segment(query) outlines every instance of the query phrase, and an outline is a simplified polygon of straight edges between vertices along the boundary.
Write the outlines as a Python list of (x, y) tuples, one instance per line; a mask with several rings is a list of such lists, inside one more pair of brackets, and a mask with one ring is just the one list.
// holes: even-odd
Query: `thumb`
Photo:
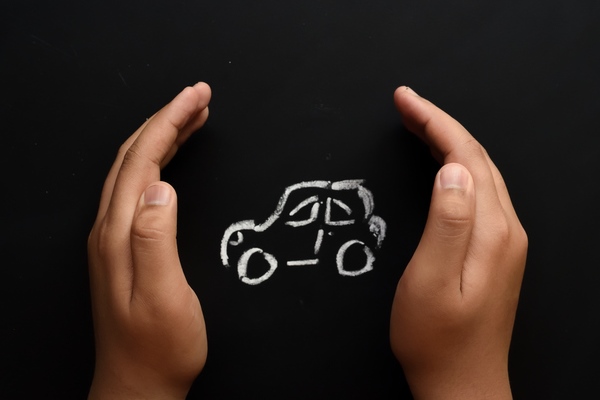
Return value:
[(164, 293), (166, 286), (177, 285), (184, 278), (178, 254), (176, 238), (177, 226), (177, 200), (175, 190), (168, 184), (164, 182), (155, 182), (146, 188), (139, 201), (132, 225), (131, 240), (133, 267), (133, 290), (153, 291), (158, 290)]
[(443, 166), (437, 174), (434, 185), (428, 218), (421, 240), (407, 269), (408, 274), (416, 274), (424, 284), (442, 287), (455, 287), (460, 288), (461, 276), (471, 238), (471, 234), (475, 219), (475, 193), (473, 180), (468, 170), (460, 164), (452, 163)]

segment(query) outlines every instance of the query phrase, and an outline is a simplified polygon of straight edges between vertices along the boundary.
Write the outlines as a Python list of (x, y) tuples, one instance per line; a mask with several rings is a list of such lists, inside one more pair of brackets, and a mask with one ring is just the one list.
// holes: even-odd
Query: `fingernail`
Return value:
[(444, 166), (440, 172), (440, 183), (443, 189), (466, 189), (468, 182), (468, 176), (464, 168), (458, 165), (454, 164), (450, 164), (445, 166)]
[(152, 185), (147, 188), (144, 193), (144, 203), (147, 205), (156, 205), (163, 206), (169, 204), (171, 194), (169, 189), (162, 185)]

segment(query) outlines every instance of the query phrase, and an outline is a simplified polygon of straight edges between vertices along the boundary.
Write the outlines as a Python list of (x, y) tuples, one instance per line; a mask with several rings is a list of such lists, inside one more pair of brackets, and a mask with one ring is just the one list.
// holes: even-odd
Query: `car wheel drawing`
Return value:
[[(339, 274), (343, 276), (357, 276), (372, 270), (375, 259), (373, 252), (369, 247), (362, 242), (358, 240), (350, 240), (342, 245), (338, 251), (336, 258), (336, 263), (337, 269)], [(346, 254), (348, 250), (352, 246), (359, 247), (363, 250), (365, 257), (365, 262), (363, 267), (359, 269), (346, 269), (344, 263)]]
[[(277, 261), (273, 255), (265, 252), (259, 248), (251, 248), (243, 253), (238, 262), (238, 275), (241, 281), (248, 284), (253, 285), (257, 284), (271, 277), (278, 265)], [(257, 257), (262, 257), (263, 260), (267, 262), (269, 266), (268, 270), (261, 275), (255, 278), (248, 277), (248, 267), (252, 256), (255, 263)]]

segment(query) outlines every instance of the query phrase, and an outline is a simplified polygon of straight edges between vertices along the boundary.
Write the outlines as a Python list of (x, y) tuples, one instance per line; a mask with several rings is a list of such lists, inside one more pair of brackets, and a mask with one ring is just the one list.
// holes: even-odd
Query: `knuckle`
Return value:
[(514, 235), (515, 246), (520, 254), (524, 255), (527, 253), (529, 244), (529, 239), (527, 234), (524, 228), (519, 224)]
[(137, 168), (141, 165), (149, 163), (156, 165), (160, 165), (162, 161), (162, 153), (161, 149), (169, 149), (172, 145), (167, 138), (155, 137), (151, 144), (139, 144), (137, 140), (126, 149), (122, 151), (122, 160), (121, 169), (127, 169), (132, 167)]
[(122, 151), (122, 159), (123, 159), (121, 167), (123, 170), (134, 164), (140, 159), (140, 156), (138, 146), (136, 143), (134, 143), (126, 149)]
[(511, 221), (503, 215), (502, 217), (498, 217), (494, 222), (488, 225), (490, 236), (491, 245), (499, 252), (504, 253), (509, 252), (516, 255), (523, 255), (527, 253), (528, 245), (528, 237), (526, 232), (522, 226), (518, 223), (516, 225), (511, 223)]
[(125, 142), (121, 144), (118, 150), (117, 155), (120, 156), (124, 156), (124, 154), (128, 151), (131, 146), (131, 144), (126, 141)]
[(468, 231), (472, 224), (472, 216), (469, 210), (464, 203), (456, 201), (447, 201), (437, 206), (435, 212), (438, 231), (444, 236), (459, 236)]
[(486, 155), (486, 151), (480, 143), (473, 137), (469, 137), (463, 142), (458, 146), (452, 149), (447, 155), (456, 155), (457, 159), (464, 160), (478, 160), (485, 159)]
[(513, 233), (509, 224), (508, 220), (503, 216), (498, 218), (494, 225), (494, 233), (497, 238), (499, 243), (503, 246), (508, 244), (511, 240)]
[(94, 226), (88, 235), (87, 242), (87, 248), (90, 253), (95, 250), (96, 246), (96, 227)]
[(102, 221), (97, 227), (94, 235), (92, 235), (92, 240), (91, 245), (97, 255), (102, 259), (106, 259), (113, 251), (114, 234), (105, 221)]
[(485, 157), (486, 153), (485, 149), (483, 147), (475, 138), (471, 137), (464, 143), (462, 147), (467, 154), (474, 157)]
[(107, 262), (116, 251), (117, 253), (117, 243), (118, 239), (115, 235), (114, 229), (111, 229), (105, 219), (96, 223), (93, 227), (88, 237), (87, 246), (88, 252), (88, 256), (102, 263)]
[(165, 228), (162, 216), (152, 210), (147, 210), (149, 211), (140, 213), (132, 225), (131, 231), (132, 239), (145, 242), (159, 242), (165, 239), (169, 233)]
[(490, 249), (495, 249), (497, 253), (502, 253), (511, 248), (510, 247), (512, 238), (512, 233), (508, 221), (503, 217), (497, 217), (493, 222), (488, 225), (490, 245)]
[(529, 245), (529, 238), (527, 233), (523, 227), (522, 226), (520, 231), (521, 235), (521, 242), (524, 248), (527, 249), (528, 249)]

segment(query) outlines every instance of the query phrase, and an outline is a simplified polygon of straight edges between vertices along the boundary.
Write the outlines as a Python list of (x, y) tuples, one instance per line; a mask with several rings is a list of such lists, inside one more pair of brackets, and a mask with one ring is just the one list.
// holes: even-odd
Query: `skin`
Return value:
[[(459, 123), (405, 86), (395, 92), (395, 102), (407, 127), (426, 142), (443, 166), (435, 180), (430, 212), (422, 239), (398, 286), (392, 310), (390, 335), (392, 348), (401, 364), (416, 399), (475, 399), (511, 397), (507, 371), (508, 351), (525, 261), (527, 238), (517, 218), (500, 174), (483, 149)], [(207, 352), (207, 339), (201, 305), (182, 272), (176, 244), (177, 195), (170, 185), (160, 181), (160, 172), (190, 135), (206, 122), (211, 91), (207, 84), (201, 83), (185, 89), (171, 102), (140, 127), (121, 147), (104, 185), (97, 218), (88, 239), (90, 279), (96, 347), (96, 366), (88, 399), (183, 399), (205, 364)]]
[(207, 340), (203, 315), (197, 296), (188, 284), (182, 270), (177, 251), (176, 234), (176, 194), (171, 186), (160, 181), (160, 170), (175, 154), (178, 148), (191, 134), (202, 126), (208, 117), (208, 104), (211, 94), (208, 84), (201, 83), (183, 90), (177, 97), (140, 127), (122, 146), (105, 182), (101, 197), (98, 215), (88, 240), (89, 263), (96, 350), (95, 372), (88, 399), (184, 399), (193, 381), (203, 368), (207, 353)]
[(415, 399), (512, 399), (507, 369), (509, 348), (526, 258), (528, 240), (514, 210), (504, 181), (485, 150), (464, 127), (441, 110), (404, 86), (395, 91), (394, 100), (407, 128), (429, 145), (432, 153), (442, 166), (435, 179), (428, 219), (421, 240), (398, 285), (392, 309), (390, 335), (393, 352), (401, 363)]

